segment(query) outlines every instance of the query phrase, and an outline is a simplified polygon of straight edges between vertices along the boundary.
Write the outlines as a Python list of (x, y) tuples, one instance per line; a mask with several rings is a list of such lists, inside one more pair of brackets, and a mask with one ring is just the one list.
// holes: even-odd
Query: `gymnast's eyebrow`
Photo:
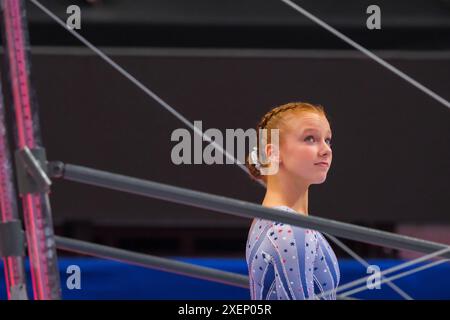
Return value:
[[(314, 128), (305, 128), (303, 131), (303, 133), (305, 133), (309, 131), (319, 131), (318, 129)], [(329, 130), (326, 132), (331, 135), (331, 131)]]

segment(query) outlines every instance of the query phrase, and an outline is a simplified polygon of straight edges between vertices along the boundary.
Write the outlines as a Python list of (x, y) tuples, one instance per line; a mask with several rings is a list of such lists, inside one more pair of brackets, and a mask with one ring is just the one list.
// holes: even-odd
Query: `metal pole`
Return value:
[[(0, 222), (5, 223), (19, 220), (16, 194), (13, 177), (12, 161), (9, 148), (6, 119), (1, 84), (0, 82)], [(27, 300), (26, 274), (24, 268), (24, 259), (20, 256), (5, 256), (3, 258), (7, 296), (9, 300)]]
[(159, 257), (101, 245), (79, 240), (71, 239), (59, 236), (56, 236), (57, 248), (78, 253), (92, 255), (98, 257), (110, 259), (126, 263), (178, 274), (221, 283), (244, 288), (249, 288), (248, 276), (229, 272), (195, 265), (187, 263)]
[[(449, 247), (447, 245), (360, 226), (323, 218), (290, 213), (280, 210), (264, 207), (260, 205), (227, 197), (214, 195), (160, 183), (130, 177), (80, 166), (65, 164), (57, 162), (50, 164), (53, 177), (60, 176), (67, 180), (79, 182), (125, 192), (168, 201), (220, 212), (242, 217), (252, 218), (256, 217), (312, 229), (344, 238), (392, 248), (430, 253)], [(450, 251), (440, 255), (446, 258), (450, 258)]]
[[(7, 62), (12, 102), (14, 106), (14, 116), (16, 124), (16, 150), (22, 150), (26, 147), (33, 151), (38, 150), (43, 151), (41, 142), (37, 103), (32, 97), (32, 89), (30, 83), (30, 68), (28, 30), (24, 2), (20, 0), (1, 0), (3, 37), (4, 51)], [(34, 298), (39, 300), (46, 299), (60, 299), (61, 295), (60, 282), (50, 205), (47, 193), (40, 190), (21, 189), (19, 181), (19, 192), (22, 199), (22, 204), (24, 215), (28, 253), (30, 261)]]

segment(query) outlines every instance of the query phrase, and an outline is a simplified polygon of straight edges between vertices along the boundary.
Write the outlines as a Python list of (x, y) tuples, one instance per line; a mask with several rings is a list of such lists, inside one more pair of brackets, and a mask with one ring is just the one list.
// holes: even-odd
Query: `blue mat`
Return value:
[[(63, 258), (59, 260), (63, 299), (183, 299), (204, 299), (208, 300), (225, 299), (247, 300), (250, 298), (248, 289), (239, 288), (212, 282), (144, 268), (111, 261), (92, 258)], [(450, 299), (450, 263), (445, 263), (397, 280), (394, 283), (414, 299)], [(173, 257), (173, 259), (199, 265), (243, 274), (247, 274), (247, 267), (244, 259), (213, 258), (183, 258)], [(339, 259), (341, 271), (341, 284), (368, 275), (365, 268), (356, 261), (347, 259)], [(402, 299), (402, 297), (387, 285), (382, 283), (381, 289), (367, 290), (352, 296), (361, 299)], [(66, 272), (69, 265), (78, 265), (81, 271), (81, 289), (68, 289), (67, 282), (70, 275)], [(405, 261), (398, 260), (378, 260), (368, 260), (370, 264), (378, 265), (382, 271)], [(0, 299), (6, 299), (3, 264), (0, 263), (2, 275), (0, 279)], [(26, 267), (29, 276), (29, 266), (27, 262)]]

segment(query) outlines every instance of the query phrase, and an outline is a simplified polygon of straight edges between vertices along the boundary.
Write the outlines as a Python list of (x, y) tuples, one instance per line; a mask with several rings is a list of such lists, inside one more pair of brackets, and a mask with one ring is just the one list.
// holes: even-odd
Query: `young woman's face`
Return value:
[(329, 169), (332, 161), (331, 138), (331, 129), (327, 119), (324, 116), (311, 112), (291, 116), (286, 122), (285, 130), (283, 130), (282, 142), (280, 148), (280, 168), (308, 183), (313, 184), (319, 184), (325, 181)]

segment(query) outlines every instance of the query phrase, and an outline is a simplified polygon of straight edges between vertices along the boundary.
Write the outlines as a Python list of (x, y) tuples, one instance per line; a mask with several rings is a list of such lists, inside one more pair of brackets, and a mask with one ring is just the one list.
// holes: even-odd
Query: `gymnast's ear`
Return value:
[(281, 163), (280, 151), (279, 144), (269, 143), (270, 144), (266, 144), (265, 148), (266, 162), (267, 164), (272, 163)]

